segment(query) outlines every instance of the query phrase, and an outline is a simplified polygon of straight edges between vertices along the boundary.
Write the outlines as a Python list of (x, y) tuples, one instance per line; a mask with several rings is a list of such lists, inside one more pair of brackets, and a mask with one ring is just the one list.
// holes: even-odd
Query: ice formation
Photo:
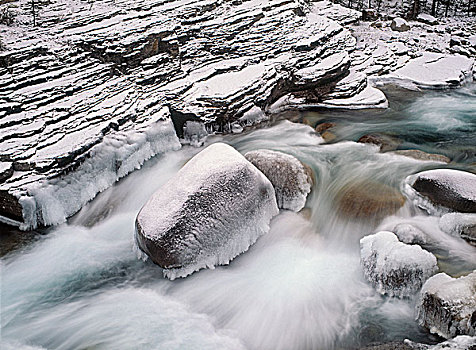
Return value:
[(458, 213), (449, 213), (442, 216), (439, 221), (439, 226), (441, 230), (447, 233), (457, 237), (462, 237), (466, 239), (476, 241), (476, 214)]
[(436, 258), (430, 253), (415, 245), (409, 245), (399, 242), (397, 237), (394, 233), (387, 231), (383, 231), (365, 237), (360, 240), (360, 246), (361, 264), (363, 268), (365, 278), (372, 283), (379, 293), (399, 297), (409, 297), (418, 291), (426, 280), (438, 270)]
[(312, 170), (307, 166), (293, 156), (281, 152), (269, 150), (261, 149), (260, 150), (252, 151), (245, 154), (246, 159), (254, 165), (270, 180), (273, 185), (275, 190), (277, 203), (279, 208), (291, 210), (297, 212), (302, 209), (305, 205), (307, 197), (311, 190), (313, 180)]
[(453, 278), (444, 273), (440, 273), (432, 277), (423, 285), (417, 307), (417, 320), (421, 325), (430, 329), (430, 331), (448, 339), (458, 335), (465, 335), (476, 336), (476, 270), (466, 276), (458, 278)]
[(413, 349), (418, 350), (473, 350), (476, 346), (476, 337), (473, 337), (465, 335), (461, 335), (452, 339), (439, 343), (435, 345), (430, 345), (415, 343), (409, 340), (405, 340), (404, 343), (409, 346)]
[(400, 241), (406, 244), (426, 244), (427, 240), (426, 234), (421, 230), (413, 225), (405, 223), (401, 223), (396, 225), (393, 230), (396, 235)]
[(64, 222), (70, 216), (80, 210), (82, 206), (92, 199), (100, 192), (108, 188), (118, 180), (136, 169), (140, 168), (144, 162), (157, 154), (172, 150), (179, 150), (181, 146), (176, 134), (171, 120), (167, 119), (154, 124), (149, 128), (141, 131), (123, 132), (118, 132), (107, 137), (98, 145), (91, 150), (91, 155), (75, 171), (63, 176), (38, 183), (35, 183), (28, 187), (28, 194), (19, 199), (23, 209), (23, 229), (31, 229), (41, 225), (54, 225)]
[(273, 186), (263, 174), (232, 147), (222, 143), (217, 143), (208, 147), (193, 158), (178, 172), (176, 176), (157, 191), (141, 209), (136, 219), (136, 240), (138, 247), (148, 255), (155, 263), (164, 268), (164, 275), (169, 278), (184, 277), (202, 268), (212, 268), (217, 265), (227, 264), (235, 257), (246, 250), (262, 235), (268, 231), (271, 218), (278, 213)]
[(476, 175), (468, 172), (450, 169), (436, 169), (421, 172), (410, 176), (405, 180), (406, 185), (405, 190), (406, 194), (424, 208), (431, 213), (439, 211), (442, 212), (450, 210), (462, 212), (476, 212)]

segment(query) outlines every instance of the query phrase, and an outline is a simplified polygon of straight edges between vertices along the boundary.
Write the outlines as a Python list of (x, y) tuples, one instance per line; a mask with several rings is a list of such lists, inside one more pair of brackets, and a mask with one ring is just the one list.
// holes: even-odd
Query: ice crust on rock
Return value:
[(416, 343), (409, 340), (405, 340), (404, 343), (409, 346), (413, 349), (418, 350), (473, 350), (476, 346), (476, 337), (473, 337), (465, 335), (460, 335), (452, 339), (439, 343), (435, 345), (431, 345)]
[(312, 170), (296, 158), (285, 153), (271, 150), (261, 149), (259, 150), (251, 151), (245, 154), (245, 158), (258, 168), (270, 181), (273, 185), (275, 190), (278, 208), (287, 209), (297, 212), (302, 209), (305, 205), (307, 197), (311, 190), (313, 180), (312, 177)]
[(458, 278), (453, 278), (444, 273), (440, 273), (428, 279), (422, 288), (417, 306), (417, 319), (419, 324), (429, 329), (430, 331), (448, 339), (458, 335), (465, 335), (476, 336), (476, 271), (473, 272), (466, 276)]
[[(443, 207), (442, 211), (444, 212), (445, 208), (456, 211), (469, 213), (476, 212), (476, 175), (468, 172), (450, 169), (435, 169), (433, 170), (424, 171), (408, 177), (404, 182), (410, 186), (405, 186), (405, 192), (410, 197), (431, 213), (437, 212), (439, 207)], [(425, 203), (426, 198), (430, 203)]]
[(181, 146), (174, 129), (172, 122), (170, 119), (159, 121), (144, 131), (120, 132), (110, 135), (91, 150), (91, 155), (75, 171), (63, 176), (33, 184), (28, 187), (28, 194), (19, 198), (23, 209), (23, 220), (22, 229), (30, 229), (38, 227), (58, 224), (63, 222), (69, 217), (81, 209), (83, 205), (92, 199), (98, 194), (132, 171), (141, 167), (145, 161), (158, 154), (173, 150), (179, 150)]
[(393, 231), (396, 235), (400, 241), (406, 244), (423, 244), (427, 243), (427, 238), (425, 233), (421, 230), (413, 225), (405, 223), (401, 223), (394, 227)]
[(462, 237), (471, 241), (476, 241), (476, 214), (456, 213), (447, 213), (440, 218), (439, 222), (439, 226), (442, 231), (457, 237)]
[(360, 240), (360, 247), (361, 263), (365, 277), (376, 289), (379, 293), (397, 297), (409, 297), (413, 295), (420, 289), (424, 282), (438, 270), (437, 265), (437, 261), (434, 255), (415, 245), (408, 245), (398, 241), (397, 237), (394, 233), (387, 231), (381, 231), (377, 233), (365, 237)]
[(189, 161), (172, 179), (156, 192), (141, 209), (136, 220), (136, 243), (155, 263), (164, 268), (164, 275), (169, 278), (184, 277), (203, 268), (212, 268), (217, 265), (227, 264), (235, 257), (249, 248), (259, 237), (268, 231), (270, 221), (278, 212), (273, 186), (267, 178), (238, 152), (230, 146), (222, 143), (217, 143), (209, 146)]

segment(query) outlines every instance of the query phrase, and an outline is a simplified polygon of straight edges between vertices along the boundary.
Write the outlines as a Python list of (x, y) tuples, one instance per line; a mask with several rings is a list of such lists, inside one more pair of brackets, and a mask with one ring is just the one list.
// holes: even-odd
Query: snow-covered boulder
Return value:
[(441, 336), (448, 339), (458, 335), (465, 335), (476, 336), (476, 270), (464, 277), (457, 278), (453, 278), (444, 273), (440, 273), (432, 277), (423, 285), (417, 307), (417, 319), (419, 324), (429, 329), (432, 333), (436, 333)]
[(141, 209), (136, 220), (136, 241), (139, 249), (147, 254), (153, 262), (164, 268), (164, 275), (169, 278), (184, 277), (200, 269), (225, 264), (241, 253), (247, 250), (258, 238), (269, 230), (269, 222), (278, 212), (273, 186), (267, 178), (238, 152), (230, 146), (222, 143), (216, 143), (206, 148), (188, 162), (172, 179), (156, 192)]
[(435, 256), (416, 245), (408, 245), (398, 241), (397, 237), (394, 233), (387, 231), (383, 231), (365, 237), (360, 240), (360, 249), (361, 263), (364, 273), (365, 278), (374, 286), (379, 293), (399, 297), (408, 297), (414, 294), (420, 289), (424, 282), (438, 270)]
[(258, 168), (272, 183), (275, 190), (277, 203), (279, 208), (291, 210), (297, 212), (305, 206), (307, 195), (310, 193), (313, 181), (312, 170), (306, 165), (293, 156), (281, 152), (262, 149), (261, 150), (251, 151), (245, 154), (245, 158)]
[(428, 14), (422, 14), (424, 13), (417, 15), (417, 21), (427, 24), (431, 25), (435, 25), (438, 24), (438, 20), (434, 17)]
[(476, 213), (476, 175), (471, 173), (457, 170), (447, 169), (436, 169), (434, 170), (424, 171), (409, 177), (407, 181), (418, 194), (427, 198), (435, 205), (445, 207), (455, 211), (470, 213)]
[(401, 242), (408, 244), (423, 244), (427, 243), (427, 235), (422, 231), (418, 228), (410, 224), (402, 223), (394, 227), (393, 231)]
[(400, 32), (407, 31), (410, 29), (410, 26), (407, 21), (402, 18), (398, 17), (394, 19), (393, 19), (390, 26), (392, 30)]
[(470, 241), (476, 242), (476, 214), (456, 213), (449, 213), (442, 216), (439, 221), (439, 226), (442, 231), (455, 236), (460, 236)]

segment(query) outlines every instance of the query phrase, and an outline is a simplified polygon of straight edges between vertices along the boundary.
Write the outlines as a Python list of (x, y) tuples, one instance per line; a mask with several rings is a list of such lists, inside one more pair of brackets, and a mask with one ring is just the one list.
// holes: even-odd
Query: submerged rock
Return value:
[(436, 257), (430, 253), (415, 245), (408, 245), (398, 241), (397, 237), (394, 233), (387, 231), (383, 231), (365, 237), (360, 240), (360, 246), (361, 264), (363, 268), (365, 278), (374, 286), (379, 293), (399, 297), (408, 297), (412, 295), (420, 289), (424, 282), (438, 270)]
[(270, 180), (273, 185), (275, 190), (278, 207), (284, 209), (288, 209), (297, 212), (304, 208), (307, 196), (310, 192), (312, 187), (313, 179), (312, 169), (293, 156), (281, 152), (263, 149), (249, 152), (245, 154), (246, 159), (254, 165)]
[(393, 152), (395, 154), (404, 156), (424, 161), (432, 161), (448, 163), (452, 160), (449, 158), (443, 155), (437, 154), (429, 153), (419, 150), (398, 150)]
[(459, 212), (472, 213), (476, 212), (476, 175), (471, 173), (457, 170), (447, 169), (436, 169), (422, 172), (408, 178), (407, 181), (419, 195), (426, 197), (434, 204), (438, 206), (442, 206)]
[(398, 18), (393, 19), (390, 26), (392, 30), (400, 32), (407, 31), (410, 29), (410, 26), (407, 21), (402, 18), (396, 17)]
[(339, 211), (345, 215), (354, 218), (373, 218), (380, 219), (386, 216), (393, 214), (401, 208), (405, 202), (404, 196), (396, 190), (386, 185), (369, 181), (350, 183), (342, 188), (340, 193), (336, 198)]
[(476, 243), (476, 214), (454, 213), (449, 213), (442, 216), (439, 221), (439, 226), (442, 231), (457, 237), (461, 237), (468, 240), (468, 241)]
[(364, 143), (368, 143), (376, 145), (380, 147), (380, 151), (385, 152), (395, 150), (401, 142), (397, 139), (394, 137), (386, 135), (380, 134), (368, 134), (359, 138), (357, 142)]
[(458, 335), (476, 335), (476, 270), (465, 277), (453, 278), (444, 273), (439, 273), (428, 280), (424, 285), (420, 293), (420, 297), (417, 307), (417, 319), (419, 324), (429, 329), (430, 331), (448, 339)]
[(184, 277), (200, 269), (225, 264), (241, 253), (247, 250), (260, 236), (268, 231), (270, 219), (278, 213), (273, 186), (263, 174), (232, 147), (222, 143), (217, 143), (208, 147), (193, 158), (166, 184), (156, 192), (141, 209), (136, 220), (136, 241), (140, 250), (146, 253), (153, 262), (164, 268), (164, 275), (172, 279), (176, 277)]

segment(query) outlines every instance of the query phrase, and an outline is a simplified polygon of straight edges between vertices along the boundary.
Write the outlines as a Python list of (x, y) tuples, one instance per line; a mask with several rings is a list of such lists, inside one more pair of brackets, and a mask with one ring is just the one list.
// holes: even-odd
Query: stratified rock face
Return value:
[(239, 153), (230, 146), (218, 142), (208, 147), (193, 158), (166, 184), (154, 194), (139, 212), (136, 222), (136, 240), (138, 247), (150, 257), (152, 261), (164, 268), (164, 275), (170, 278), (183, 277), (203, 268), (226, 264), (239, 254), (247, 250), (260, 236), (268, 231), (270, 219), (278, 213), (273, 186), (265, 176)]
[(439, 226), (441, 230), (447, 233), (458, 237), (459, 236), (471, 242), (476, 243), (476, 214), (454, 213), (449, 213), (442, 216), (439, 221)]
[[(64, 215), (56, 215), (55, 220), (36, 220), (44, 197), (35, 197), (35, 187), (57, 186), (50, 181), (61, 183), (60, 176), (72, 172), (94, 155), (93, 148), (107, 140), (122, 140), (126, 135), (147, 134), (160, 121), (172, 120), (179, 136), (184, 136), (191, 144), (200, 144), (204, 131), (224, 130), (230, 121), (248, 124), (250, 114), (262, 116), (270, 105), (282, 96), (290, 94), (309, 102), (325, 100), (335, 89), (343, 99), (352, 97), (367, 86), (366, 75), (360, 75), (357, 82), (337, 84), (348, 76), (351, 63), (348, 53), (355, 48), (355, 38), (338, 23), (350, 23), (358, 20), (360, 13), (331, 3), (319, 6), (296, 0), (264, 0), (234, 1), (200, 0), (196, 1), (152, 0), (96, 1), (88, 3), (81, 0), (40, 2), (36, 28), (31, 22), (31, 2), (27, 0), (15, 1), (19, 15), (13, 26), (0, 26), (0, 32), (5, 50), (0, 53), (0, 120), (0, 161), (15, 165), (15, 175), (7, 172), (0, 176), (4, 181), (0, 186), (0, 201), (4, 199), (9, 203), (0, 213), (20, 221), (26, 216), (33, 221), (24, 224), (24, 228), (65, 221)], [(91, 199), (98, 192), (91, 189), (82, 197)], [(17, 209), (20, 203), (27, 204), (19, 214)], [(137, 153), (138, 164), (146, 158)], [(67, 208), (64, 213), (70, 216), (74, 211)], [(78, 179), (83, 183), (92, 179)], [(130, 148), (137, 147), (133, 140)]]
[(399, 297), (409, 297), (416, 293), (422, 286), (424, 282), (438, 270), (437, 265), (437, 261), (434, 255), (415, 245), (409, 245), (399, 242), (397, 237), (394, 233), (387, 231), (382, 231), (375, 234), (364, 237), (360, 241), (361, 264), (363, 268), (365, 277), (376, 289), (379, 293)]
[(279, 208), (291, 210), (297, 212), (305, 206), (307, 195), (310, 193), (313, 181), (312, 174), (312, 170), (301, 162), (296, 158), (290, 155), (281, 152), (263, 149), (249, 152), (245, 154), (245, 158), (258, 168), (272, 183), (275, 190), (277, 203)]
[(407, 31), (410, 29), (410, 26), (407, 21), (402, 18), (396, 18), (392, 20), (391, 24), (391, 28), (392, 30), (400, 32)]
[(476, 213), (476, 175), (468, 172), (449, 169), (437, 169), (422, 172), (408, 178), (409, 183), (418, 194), (427, 198), (434, 204), (448, 208), (455, 211), (470, 213)]
[(465, 335), (476, 336), (476, 270), (474, 272), (465, 277), (453, 278), (444, 273), (439, 273), (428, 280), (424, 285), (420, 293), (419, 302), (417, 306), (417, 318), (419, 323), (430, 330), (430, 331), (448, 339), (458, 335)]
[(351, 183), (343, 187), (336, 199), (339, 212), (350, 218), (363, 219), (381, 219), (386, 216), (393, 214), (401, 208), (405, 202), (405, 198), (400, 192), (393, 188), (386, 185), (370, 181), (359, 182)]

